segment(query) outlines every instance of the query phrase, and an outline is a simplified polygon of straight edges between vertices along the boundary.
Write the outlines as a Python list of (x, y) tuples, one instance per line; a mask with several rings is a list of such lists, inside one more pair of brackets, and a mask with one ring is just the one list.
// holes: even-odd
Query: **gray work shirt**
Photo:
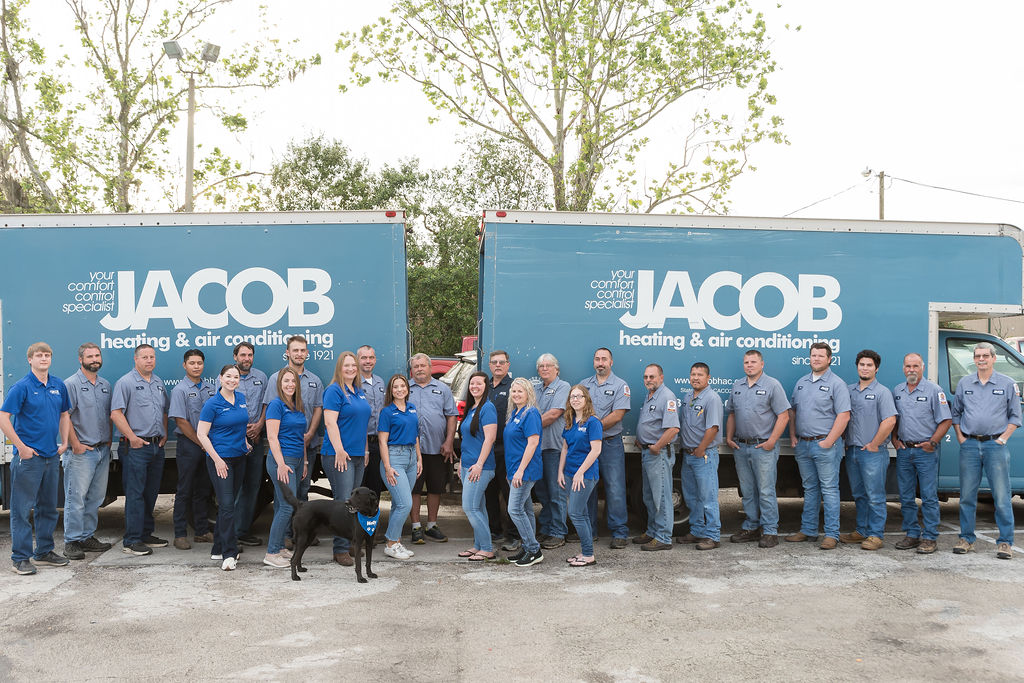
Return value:
[(383, 379), (376, 374), (372, 374), (370, 379), (365, 378), (360, 373), (361, 383), (361, 387), (372, 409), (371, 416), (368, 425), (367, 435), (376, 435), (377, 431), (377, 425), (380, 412), (384, 405), (384, 401), (386, 388)]
[[(317, 407), (322, 407), (322, 400), (324, 387), (319, 377), (306, 369), (300, 374), (300, 393), (303, 403), (303, 409), (307, 422), (307, 431), (312, 426), (313, 412)], [(268, 379), (263, 398), (263, 404), (267, 405), (278, 397), (277, 390), (277, 383), (279, 372), (275, 372)], [(309, 448), (314, 449), (322, 442), (322, 433), (319, 427), (309, 443)]]
[[(596, 417), (602, 420), (613, 411), (623, 409), (627, 411), (631, 409), (630, 390), (628, 384), (613, 373), (609, 373), (608, 377), (604, 382), (600, 382), (596, 374), (581, 381), (580, 384), (587, 389), (591, 397)], [(604, 439), (622, 434), (622, 420), (612, 426), (604, 429)]]
[(735, 430), (735, 437), (750, 440), (767, 440), (774, 429), (779, 415), (789, 409), (790, 404), (782, 386), (775, 378), (763, 373), (751, 386), (746, 377), (736, 381), (733, 386), (728, 403), (728, 412), (734, 414)]
[(792, 427), (798, 437), (806, 437), (827, 435), (833, 427), (838, 414), (850, 411), (851, 407), (849, 391), (846, 384), (830, 370), (826, 370), (818, 379), (813, 379), (813, 373), (809, 373), (798, 380), (791, 396), (791, 404), (795, 414), (795, 423)]
[[(263, 411), (263, 400), (268, 384), (268, 379), (264, 372), (255, 368), (250, 368), (249, 374), (240, 376), (240, 382), (237, 390), (245, 395), (248, 414), (248, 423), (253, 424), (259, 421)], [(215, 383), (216, 392), (220, 390), (220, 380), (218, 376)]]
[(154, 373), (148, 382), (133, 368), (130, 372), (123, 376), (115, 383), (112, 394), (111, 410), (122, 410), (130, 428), (135, 435), (141, 438), (152, 437), (166, 437), (164, 417), (168, 408), (168, 396), (162, 379)]
[(722, 443), (723, 406), (720, 395), (710, 387), (706, 387), (696, 396), (692, 390), (684, 392), (680, 408), (681, 419), (680, 436), (682, 446), (687, 449), (695, 449), (703, 439), (707, 430), (715, 426), (719, 427), (714, 437), (707, 447), (716, 447)]
[(415, 405), (418, 412), (418, 432), (421, 454), (440, 454), (447, 432), (447, 417), (457, 416), (458, 413), (453, 396), (448, 386), (435, 379), (431, 379), (424, 387), (410, 379), (410, 391), (409, 402)]
[[(201, 410), (205, 402), (216, 394), (217, 390), (212, 382), (202, 379), (196, 383), (192, 382), (186, 377), (174, 386), (171, 392), (168, 416), (171, 419), (179, 418), (186, 419), (193, 428), (197, 428)], [(181, 431), (175, 427), (176, 432), (180, 435)]]
[[(565, 410), (571, 386), (557, 376), (546, 388), (541, 381), (533, 382), (537, 398), (538, 409), (542, 416), (548, 411), (554, 409)], [(563, 443), (564, 419), (560, 418), (542, 429), (541, 450), (561, 450)]]
[(111, 442), (112, 426), (110, 415), (111, 411), (112, 387), (106, 379), (98, 376), (95, 384), (89, 381), (81, 369), (65, 381), (71, 407), (69, 413), (73, 429), (82, 444), (91, 446)]
[(913, 391), (909, 391), (907, 381), (897, 385), (894, 390), (894, 401), (898, 416), (897, 436), (900, 441), (917, 443), (930, 440), (940, 422), (951, 419), (951, 410), (945, 394), (938, 385), (926, 379), (922, 379), (915, 387)]
[(844, 438), (845, 445), (859, 448), (863, 448), (873, 440), (882, 421), (897, 414), (892, 394), (888, 388), (874, 380), (866, 387), (860, 390), (860, 382), (848, 385), (851, 401), (851, 415)]
[(1022, 419), (1020, 399), (1016, 386), (1010, 377), (994, 371), (988, 382), (982, 383), (976, 372), (963, 378), (957, 386), (951, 414), (954, 425), (960, 425), (961, 433), (975, 436), (1000, 435), (1009, 424), (1021, 426)]
[(667, 429), (680, 427), (678, 408), (678, 403), (673, 392), (663, 384), (657, 389), (648, 395), (643, 404), (638, 420), (636, 436), (637, 440), (645, 445), (651, 445), (657, 442)]

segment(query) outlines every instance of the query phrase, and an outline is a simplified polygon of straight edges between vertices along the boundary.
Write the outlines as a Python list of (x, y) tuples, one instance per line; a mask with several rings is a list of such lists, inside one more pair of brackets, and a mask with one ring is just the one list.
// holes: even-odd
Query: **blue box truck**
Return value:
[[(405, 371), (409, 354), (404, 213), (392, 211), (336, 212), (109, 215), (21, 215), (0, 217), (0, 394), (29, 371), (24, 352), (33, 341), (46, 341), (55, 349), (51, 374), (64, 379), (78, 370), (77, 347), (88, 340), (101, 346), (104, 364), (101, 374), (113, 383), (133, 367), (133, 347), (144, 342), (156, 347), (158, 373), (170, 388), (183, 377), (182, 354), (193, 346), (205, 351), (205, 374), (213, 379), (222, 365), (232, 361), (232, 348), (242, 340), (256, 345), (256, 366), (269, 375), (285, 365), (285, 339), (299, 333), (309, 340), (309, 368), (328, 384), (339, 352), (366, 344), (376, 346), (379, 375)], [(0, 501), (6, 508), (12, 445), (5, 440), (0, 449)], [(169, 441), (163, 492), (174, 491), (174, 443)], [(120, 476), (110, 476), (112, 496), (119, 492)]]
[[(856, 382), (855, 354), (868, 347), (883, 357), (878, 379), (890, 388), (903, 381), (902, 358), (907, 352), (919, 352), (927, 361), (927, 376), (952, 394), (960, 378), (974, 371), (972, 352), (975, 343), (988, 340), (998, 348), (996, 368), (1024, 387), (1024, 358), (998, 337), (943, 327), (952, 321), (1018, 315), (1022, 313), (1022, 232), (1010, 225), (614, 214), (487, 211), (483, 216), (480, 249), (479, 327), (481, 358), (496, 347), (510, 352), (513, 373), (534, 378), (536, 356), (549, 351), (559, 359), (562, 378), (573, 383), (593, 374), (593, 350), (604, 345), (614, 352), (614, 372), (630, 383), (634, 407), (624, 420), (627, 450), (637, 451), (631, 443), (639, 405), (646, 394), (641, 378), (646, 363), (658, 363), (666, 369), (666, 384), (678, 394), (689, 387), (689, 365), (700, 360), (710, 365), (713, 387), (727, 398), (733, 382), (742, 376), (742, 354), (750, 348), (763, 352), (766, 372), (780, 380), (788, 392), (808, 369), (808, 346), (822, 340), (833, 348), (832, 369), (847, 382)], [(959, 494), (958, 444), (952, 429), (941, 445), (939, 487), (944, 496)], [(778, 482), (780, 495), (801, 495), (797, 466), (785, 438)], [(1024, 493), (1024, 432), (1012, 436), (1011, 482), (1014, 493)], [(738, 485), (728, 448), (724, 446), (720, 477), (722, 486)], [(631, 459), (631, 503), (639, 503), (639, 457)], [(677, 521), (687, 515), (677, 495)]]

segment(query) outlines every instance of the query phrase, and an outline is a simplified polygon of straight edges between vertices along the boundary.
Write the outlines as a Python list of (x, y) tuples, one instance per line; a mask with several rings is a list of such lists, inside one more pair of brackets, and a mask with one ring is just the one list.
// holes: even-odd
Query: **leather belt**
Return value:
[(997, 439), (1001, 436), (1000, 434), (990, 435), (978, 435), (964, 434), (965, 439), (974, 439), (980, 442), (984, 442)]
[(802, 441), (818, 441), (823, 440), (828, 435), (826, 434), (822, 435), (804, 436), (798, 436), (798, 439)]
[(746, 445), (759, 445), (767, 441), (769, 439), (759, 439), (755, 438), (753, 439), (735, 438), (734, 440), (738, 443)]

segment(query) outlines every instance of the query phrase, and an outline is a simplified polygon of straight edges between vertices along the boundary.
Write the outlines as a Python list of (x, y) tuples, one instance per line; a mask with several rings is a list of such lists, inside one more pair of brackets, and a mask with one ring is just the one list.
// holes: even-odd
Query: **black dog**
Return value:
[(291, 490), (277, 483), (278, 489), (289, 504), (295, 509), (292, 520), (294, 551), (290, 562), (293, 581), (301, 580), (297, 572), (307, 572), (306, 568), (301, 565), (303, 553), (316, 536), (316, 532), (324, 524), (334, 535), (350, 539), (353, 553), (355, 570), (358, 582), (366, 583), (361, 570), (361, 551), (365, 545), (366, 559), (366, 577), (378, 578), (371, 568), (373, 545), (373, 535), (368, 535), (357, 519), (357, 511), (367, 517), (376, 517), (379, 511), (378, 496), (370, 488), (360, 487), (353, 490), (349, 499), (345, 501), (319, 500), (305, 502), (299, 501)]

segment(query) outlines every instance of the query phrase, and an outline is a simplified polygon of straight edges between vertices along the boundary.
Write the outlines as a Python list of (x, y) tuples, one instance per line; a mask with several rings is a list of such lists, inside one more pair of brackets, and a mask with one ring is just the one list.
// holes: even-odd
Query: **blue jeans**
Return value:
[(766, 451), (757, 445), (739, 444), (733, 455), (742, 494), (742, 504), (746, 518), (741, 527), (746, 530), (755, 530), (760, 527), (764, 535), (777, 535), (779, 517), (776, 488), (777, 476), (777, 464), (780, 450), (778, 442), (772, 450)]
[(975, 531), (977, 496), (983, 469), (992, 494), (995, 510), (995, 519), (999, 532), (997, 543), (1006, 543), (1013, 544), (1014, 534), (1014, 520), (1012, 507), (1009, 474), (1009, 451), (1006, 445), (1000, 445), (993, 440), (980, 442), (975, 439), (967, 439), (960, 447), (960, 474), (961, 494), (959, 511), (961, 531), (960, 537), (973, 544), (976, 540)]
[[(12, 561), (16, 563), (34, 557), (39, 558), (54, 550), (53, 536), (58, 517), (57, 510), (60, 464), (59, 457), (42, 457), (38, 455), (26, 459), (15, 456), (10, 464), (11, 487), (10, 504), (10, 524), (12, 540)], [(35, 549), (33, 554), (33, 522), (35, 527)], [(34, 510), (32, 523), (28, 516)]]
[(235, 518), (237, 536), (247, 535), (254, 520), (257, 498), (264, 475), (264, 463), (265, 439), (261, 436), (252, 444), (252, 450), (244, 456), (246, 460), (245, 473), (241, 488), (235, 502), (236, 513)]
[(864, 449), (849, 447), (846, 451), (848, 476), (852, 492), (856, 505), (856, 529), (862, 536), (883, 538), (887, 513), (885, 484), (889, 460), (888, 449), (882, 448), (873, 453)]
[(830, 449), (823, 449), (817, 441), (798, 440), (796, 448), (796, 459), (800, 473), (804, 490), (804, 502), (801, 520), (801, 532), (815, 538), (818, 534), (818, 507), (823, 504), (824, 510), (824, 531), (826, 536), (838, 539), (840, 503), (838, 486), (840, 464), (843, 452), (843, 440), (838, 438)]
[(415, 447), (411, 445), (388, 444), (390, 467), (396, 470), (396, 481), (394, 485), (388, 483), (383, 461), (379, 466), (381, 477), (390, 493), (392, 502), (387, 529), (385, 535), (386, 539), (393, 542), (401, 540), (403, 527), (412, 507), (412, 498), (411, 489), (417, 478), (417, 460)]
[(291, 468), (293, 472), (289, 474), (289, 484), (283, 484), (277, 480), (277, 464), (272, 454), (268, 453), (266, 457), (266, 469), (275, 486), (275, 492), (273, 505), (274, 513), (269, 534), (267, 549), (268, 554), (278, 554), (283, 547), (286, 532), (291, 525), (291, 519), (294, 509), (282, 496), (278, 490), (277, 486), (287, 486), (293, 493), (297, 495), (299, 479), (301, 475), (303, 456), (290, 457), (284, 456), (284, 463)]
[(154, 438), (150, 443), (139, 448), (131, 448), (127, 440), (121, 440), (119, 448), (119, 458), (122, 469), (122, 480), (125, 497), (125, 531), (123, 542), (125, 547), (141, 542), (153, 533), (155, 527), (153, 512), (160, 486), (164, 461), (164, 448), (158, 445), (158, 439)]
[[(897, 468), (902, 517), (902, 528), (907, 537), (937, 540), (940, 511), (937, 489), (938, 477), (938, 452), (927, 453), (920, 447), (897, 450)], [(920, 491), (923, 532), (918, 520), (918, 508), (916, 502), (916, 494), (919, 487)]]
[(534, 489), (538, 499), (542, 506), (538, 519), (539, 530), (541, 534), (557, 537), (564, 537), (568, 531), (566, 520), (567, 516), (567, 492), (558, 485), (560, 450), (556, 449), (548, 449), (541, 452), (543, 467), (543, 480), (538, 481)]
[[(626, 495), (625, 454), (621, 434), (603, 439), (602, 450), (598, 459), (600, 479), (603, 483), (605, 495), (606, 517), (609, 530), (613, 538), (627, 539), (629, 534)], [(590, 498), (588, 506), (593, 532), (596, 537), (598, 528), (597, 510), (598, 496), (595, 492)]]
[(485, 493), (487, 486), (494, 477), (495, 473), (494, 469), (484, 469), (476, 482), (469, 481), (469, 468), (461, 467), (462, 491), (462, 507), (473, 529), (474, 543), (473, 547), (484, 552), (493, 552), (488, 515), (484, 501)]
[(585, 479), (583, 488), (577, 491), (572, 491), (572, 478), (566, 478), (566, 485), (569, 490), (568, 497), (568, 514), (573, 523), (580, 538), (581, 556), (589, 557), (594, 555), (593, 534), (588, 506), (588, 502), (593, 496), (599, 480)]
[(82, 541), (93, 536), (98, 526), (98, 510), (106, 496), (110, 461), (110, 444), (91, 449), (80, 455), (73, 454), (69, 448), (63, 455), (65, 493), (64, 516), (64, 538), (65, 544), (72, 541)]
[[(354, 488), (360, 486), (364, 475), (365, 463), (365, 457), (361, 455), (357, 457), (350, 457), (347, 468), (344, 472), (338, 471), (335, 466), (336, 457), (332, 455), (321, 454), (322, 465), (330, 484), (334, 501), (345, 501), (350, 497)], [(333, 553), (348, 553), (352, 539), (335, 536), (333, 543)]]
[(222, 478), (217, 475), (216, 468), (212, 458), (207, 458), (206, 464), (217, 500), (218, 506), (218, 512), (214, 535), (212, 554), (221, 554), (225, 558), (238, 556), (237, 536), (234, 517), (235, 513), (234, 503), (243, 481), (246, 464), (246, 460), (244, 456), (223, 459), (227, 466), (227, 478)]
[(675, 461), (674, 446), (670, 444), (654, 455), (647, 448), (642, 451), (643, 498), (648, 514), (648, 526), (646, 534), (662, 543), (671, 543), (673, 527), (672, 484), (672, 472)]
[(708, 538), (714, 541), (720, 541), (720, 519), (718, 493), (718, 475), (719, 455), (717, 447), (710, 447), (705, 450), (706, 458), (683, 454), (682, 459), (681, 476), (684, 499), (690, 511), (690, 533), (698, 538)]
[(541, 549), (536, 537), (535, 528), (536, 527), (533, 503), (531, 493), (536, 482), (532, 481), (523, 481), (521, 487), (517, 488), (510, 486), (508, 505), (508, 512), (520, 535), (523, 547), (529, 552), (536, 553)]
[(175, 456), (177, 472), (177, 482), (173, 508), (173, 522), (175, 538), (187, 537), (189, 521), (197, 535), (203, 535), (209, 531), (208, 511), (208, 500), (212, 487), (206, 466), (207, 455), (201, 447), (186, 437), (179, 435), (177, 442)]

